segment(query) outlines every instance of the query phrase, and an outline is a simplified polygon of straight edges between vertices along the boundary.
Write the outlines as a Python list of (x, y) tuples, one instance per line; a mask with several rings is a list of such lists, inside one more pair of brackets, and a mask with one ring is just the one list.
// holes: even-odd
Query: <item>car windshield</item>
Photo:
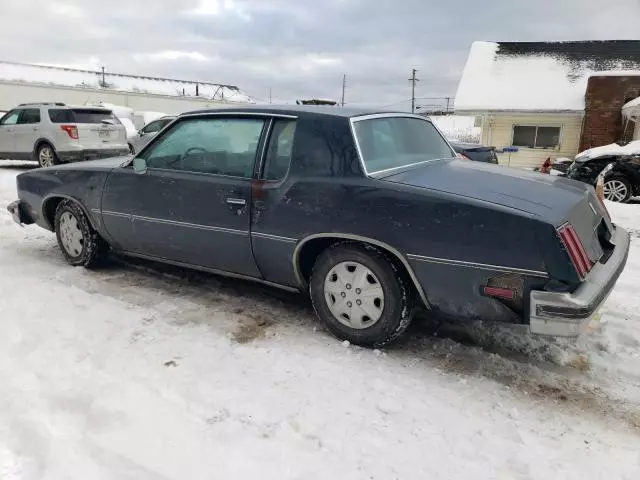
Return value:
[(442, 136), (430, 121), (412, 117), (405, 117), (389, 116), (364, 119), (354, 121), (354, 127), (356, 138), (367, 172), (370, 174), (431, 160), (456, 157), (454, 153)]

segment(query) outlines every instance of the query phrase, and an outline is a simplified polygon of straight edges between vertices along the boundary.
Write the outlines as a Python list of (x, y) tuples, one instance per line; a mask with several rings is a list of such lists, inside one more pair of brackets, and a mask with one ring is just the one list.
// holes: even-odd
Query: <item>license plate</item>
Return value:
[(110, 131), (108, 130), (99, 130), (99, 137), (102, 138), (109, 138), (110, 136)]

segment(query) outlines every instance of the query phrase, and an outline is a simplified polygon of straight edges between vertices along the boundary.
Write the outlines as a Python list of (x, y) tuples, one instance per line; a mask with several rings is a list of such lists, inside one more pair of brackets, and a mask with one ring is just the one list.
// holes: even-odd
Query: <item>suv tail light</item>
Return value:
[(77, 126), (73, 125), (61, 125), (61, 129), (66, 132), (69, 136), (70, 138), (74, 139), (78, 139), (78, 131)]
[(586, 252), (583, 245), (571, 224), (567, 223), (558, 229), (558, 234), (563, 245), (569, 254), (575, 269), (582, 280), (590, 270), (593, 265)]

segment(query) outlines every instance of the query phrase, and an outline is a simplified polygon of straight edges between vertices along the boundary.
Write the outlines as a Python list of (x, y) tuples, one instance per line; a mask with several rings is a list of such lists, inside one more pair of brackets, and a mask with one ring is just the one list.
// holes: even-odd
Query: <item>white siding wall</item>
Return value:
[(154, 95), (139, 93), (94, 90), (82, 88), (41, 85), (13, 82), (0, 81), (0, 110), (8, 110), (21, 103), (40, 102), (63, 102), (70, 105), (81, 105), (100, 101), (113, 104), (130, 107), (135, 110), (148, 111), (156, 111), (168, 114), (177, 114), (192, 110), (225, 105), (225, 103), (202, 98)]
[(491, 145), (501, 149), (512, 145), (512, 133), (514, 125), (547, 126), (561, 126), (560, 146), (555, 149), (533, 149), (519, 147), (519, 152), (499, 154), (499, 163), (516, 167), (537, 167), (542, 165), (547, 158), (567, 157), (571, 158), (578, 153), (580, 139), (582, 128), (582, 114), (535, 114), (489, 113), (484, 116), (482, 132), (482, 144)]

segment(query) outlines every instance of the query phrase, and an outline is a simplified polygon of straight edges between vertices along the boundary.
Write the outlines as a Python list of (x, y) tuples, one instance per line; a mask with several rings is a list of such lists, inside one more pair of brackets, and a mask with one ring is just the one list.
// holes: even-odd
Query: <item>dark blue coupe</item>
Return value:
[(94, 266), (108, 250), (235, 277), (250, 279), (290, 290), (309, 292), (319, 319), (338, 337), (365, 346), (381, 346), (398, 338), (407, 328), (417, 307), (462, 321), (480, 319), (527, 325), (533, 333), (576, 337), (608, 295), (625, 265), (629, 247), (629, 234), (612, 222), (591, 186), (567, 179), (461, 159), (428, 119), (410, 114), (313, 107), (273, 108), (269, 106), (206, 110), (181, 115), (163, 129), (158, 136), (135, 156), (55, 166), (22, 173), (17, 179), (19, 199), (8, 207), (18, 223), (38, 225), (55, 232), (62, 252), (71, 266)]

